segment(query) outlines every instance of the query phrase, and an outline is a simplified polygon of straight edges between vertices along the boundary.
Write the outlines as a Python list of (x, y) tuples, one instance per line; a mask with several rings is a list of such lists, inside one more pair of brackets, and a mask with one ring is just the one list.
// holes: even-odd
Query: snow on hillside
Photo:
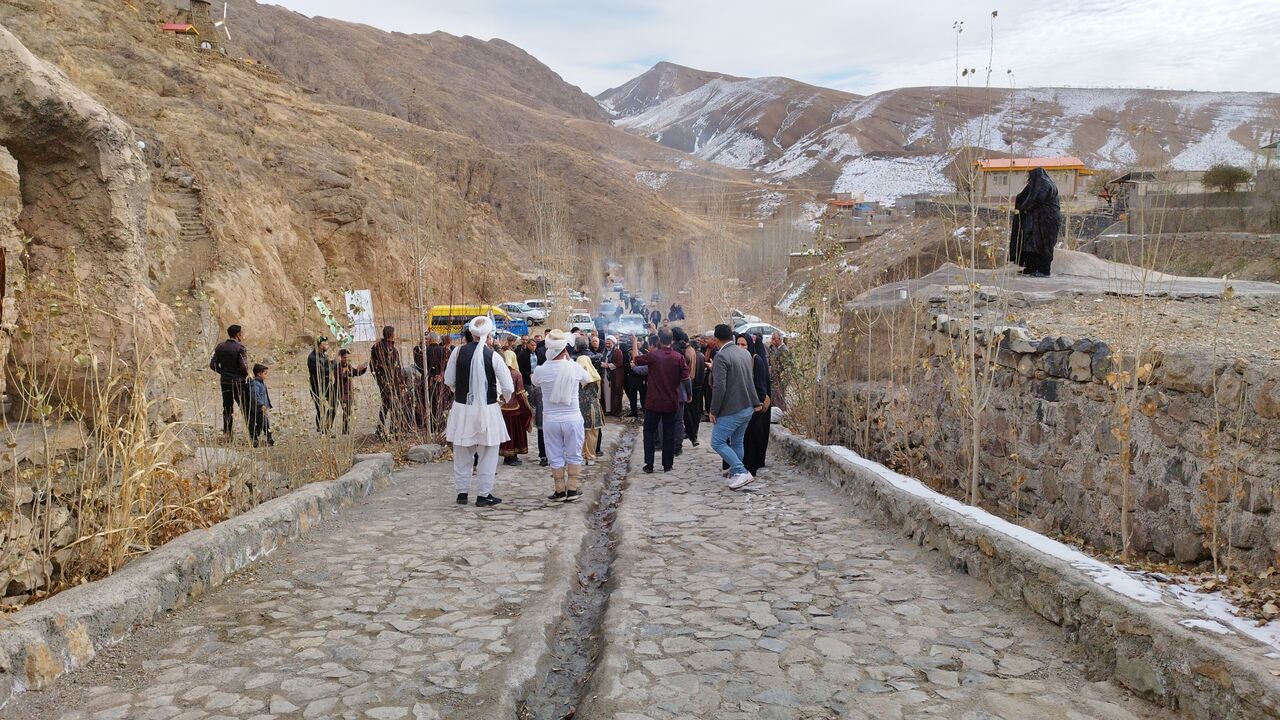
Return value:
[(833, 192), (848, 192), (868, 200), (891, 204), (896, 198), (908, 195), (926, 193), (945, 193), (953, 188), (942, 171), (951, 158), (944, 155), (905, 157), (858, 157), (846, 162), (833, 187)]
[(660, 190), (665, 186), (669, 179), (670, 175), (666, 172), (640, 171), (635, 174), (635, 180), (639, 183), (654, 190)]
[[(716, 77), (681, 94), (671, 83), (658, 83), (661, 92), (671, 95), (615, 121), (620, 126), (725, 166), (758, 171), (779, 182), (798, 180), (830, 182), (833, 191), (858, 193), (875, 200), (888, 201), (906, 194), (951, 190), (941, 170), (948, 162), (945, 149), (972, 146), (1030, 156), (1077, 155), (1097, 169), (1127, 168), (1140, 161), (1138, 148), (1163, 149), (1163, 161), (1177, 169), (1201, 169), (1221, 160), (1249, 166), (1257, 161), (1256, 149), (1268, 129), (1280, 125), (1280, 95), (1261, 93), (1218, 93), (1092, 88), (1032, 88), (987, 91), (939, 87), (890, 90), (836, 105), (829, 122), (798, 138), (785, 132), (794, 119), (804, 116), (815, 89), (781, 78), (744, 79)], [(788, 102), (781, 128), (773, 129), (779, 102)], [(765, 116), (771, 106), (776, 111), (772, 119)]]

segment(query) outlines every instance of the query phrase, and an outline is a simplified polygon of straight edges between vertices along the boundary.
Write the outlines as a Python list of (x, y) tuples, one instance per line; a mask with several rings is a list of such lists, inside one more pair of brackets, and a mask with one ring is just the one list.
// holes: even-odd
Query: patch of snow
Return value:
[(791, 314), (795, 305), (803, 294), (807, 288), (807, 284), (803, 283), (792, 288), (774, 307), (785, 314)]
[(766, 219), (774, 216), (781, 206), (785, 199), (785, 194), (775, 191), (767, 191), (763, 193), (757, 207), (756, 217)]
[(1196, 629), (1202, 629), (1220, 635), (1227, 635), (1233, 632), (1231, 629), (1214, 620), (1208, 620), (1196, 618), (1180, 620), (1179, 624), (1185, 627)]
[(1256, 621), (1238, 615), (1233, 604), (1219, 592), (1207, 593), (1199, 592), (1197, 586), (1185, 583), (1168, 586), (1169, 591), (1185, 606), (1197, 610), (1242, 634), (1253, 638), (1280, 650), (1280, 621), (1273, 620), (1262, 626), (1258, 626)]
[(730, 168), (749, 169), (764, 159), (767, 155), (764, 141), (758, 137), (738, 131), (728, 133), (714, 134), (706, 145), (698, 148), (696, 155)]
[(1264, 112), (1258, 97), (1248, 94), (1230, 94), (1214, 103), (1196, 97), (1195, 110), (1190, 110), (1191, 101), (1183, 106), (1189, 113), (1216, 110), (1210, 130), (1175, 156), (1169, 166), (1178, 170), (1203, 170), (1218, 162), (1227, 162), (1248, 167), (1259, 159), (1255, 149), (1260, 143), (1255, 142), (1253, 147), (1246, 147), (1230, 135), (1243, 126), (1252, 125), (1256, 127), (1265, 119)]
[(833, 121), (847, 120), (852, 121), (858, 121), (871, 117), (892, 91), (886, 91), (853, 101), (833, 114)]
[(941, 171), (948, 160), (944, 154), (906, 157), (858, 157), (845, 164), (833, 187), (833, 192), (847, 192), (863, 196), (866, 200), (891, 203), (898, 197), (914, 194), (947, 192), (953, 187)]
[(820, 226), (820, 220), (825, 210), (822, 206), (814, 202), (806, 202), (800, 207), (799, 217), (796, 221), (796, 226), (806, 229), (810, 232), (816, 232)]
[(1132, 139), (1124, 132), (1118, 128), (1113, 128), (1109, 131), (1107, 141), (1094, 153), (1099, 159), (1096, 164), (1117, 168), (1133, 166), (1138, 160), (1138, 155), (1132, 144)]
[(809, 145), (797, 143), (789, 148), (782, 155), (761, 167), (760, 170), (779, 179), (791, 179), (803, 175), (813, 169), (818, 163), (818, 158), (807, 154)]
[(830, 451), (845, 461), (868, 470), (899, 489), (969, 518), (1001, 534), (1018, 541), (1040, 552), (1065, 562), (1089, 576), (1098, 584), (1120, 594), (1142, 603), (1153, 604), (1161, 602), (1162, 595), (1158, 587), (1152, 583), (1132, 576), (1120, 569), (1091, 557), (1076, 549), (1037, 533), (999, 518), (981, 509), (961, 502), (930, 489), (917, 480), (897, 473), (873, 461), (868, 460), (842, 446), (827, 446)]
[(660, 190), (668, 182), (670, 175), (665, 172), (641, 171), (636, 173), (635, 178), (637, 182), (654, 190)]

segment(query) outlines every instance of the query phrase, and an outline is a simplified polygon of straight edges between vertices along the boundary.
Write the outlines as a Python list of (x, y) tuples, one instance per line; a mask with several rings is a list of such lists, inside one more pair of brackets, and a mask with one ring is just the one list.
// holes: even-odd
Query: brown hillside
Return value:
[[(542, 165), (565, 200), (572, 234), (586, 249), (601, 243), (659, 256), (667, 243), (703, 232), (701, 220), (635, 180), (638, 170), (670, 171), (689, 184), (746, 184), (751, 176), (698, 162), (681, 169), (678, 154), (592, 118), (591, 101), (508, 43), (452, 39), (438, 34), (415, 39), (351, 25), (372, 38), (354, 37), (346, 47), (358, 57), (363, 44), (393, 38), (421, 53), (423, 43), (450, 46), (433, 53), (437, 76), (472, 62), (492, 83), (455, 78), (420, 85), (440, 112), (415, 116), (427, 126), (433, 116), (441, 127), (426, 127), (376, 111), (332, 104), (269, 69), (193, 49), (158, 31), (159, 23), (174, 19), (174, 8), (154, 1), (122, 6), (111, 0), (33, 0), (22, 5), (0, 4), (0, 24), (133, 126), (146, 145), (152, 173), (147, 273), (160, 298), (178, 311), (180, 345), (204, 348), (228, 322), (243, 322), (256, 344), (317, 330), (313, 293), (334, 300), (341, 289), (373, 287), (376, 310), (385, 314), (407, 310), (414, 236), (420, 236), (427, 255), (428, 291), (435, 297), (504, 299), (527, 289), (519, 279), (529, 233), (528, 179), (535, 164)], [(413, 59), (389, 55), (384, 49), (368, 67), (412, 65)], [(284, 11), (263, 9), (260, 18), (240, 7), (250, 22), (284, 17)], [(289, 27), (316, 21), (325, 32), (336, 32), (330, 23), (289, 17)], [(381, 95), (361, 95), (351, 103), (379, 106)], [(576, 282), (586, 282), (595, 269), (583, 261)], [(393, 79), (371, 83), (374, 88), (399, 87)], [(300, 67), (322, 68), (296, 52)], [(324, 94), (345, 93), (339, 85)]]

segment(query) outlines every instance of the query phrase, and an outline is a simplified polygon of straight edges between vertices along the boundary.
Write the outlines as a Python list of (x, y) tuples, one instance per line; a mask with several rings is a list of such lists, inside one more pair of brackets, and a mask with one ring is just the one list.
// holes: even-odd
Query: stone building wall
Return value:
[[(1280, 512), (1273, 512), (1280, 475), (1280, 369), (1237, 362), (1212, 364), (1204, 357), (1158, 353), (1150, 357), (1151, 373), (1130, 405), (1133, 417), (1129, 438), (1133, 472), (1131, 479), (1132, 550), (1151, 559), (1193, 563), (1210, 559), (1215, 516), (1220, 559), (1257, 571), (1276, 564), (1280, 545)], [(1100, 549), (1120, 550), (1121, 442), (1116, 432), (1123, 411), (1108, 377), (1120, 364), (1105, 344), (1083, 339), (1049, 338), (1037, 341), (1005, 337), (995, 362), (989, 405), (981, 417), (981, 494), (983, 506), (1044, 533), (1063, 532)], [(944, 321), (928, 331), (924, 351), (929, 369), (909, 393), (902, 383), (855, 382), (829, 387), (824, 398), (830, 419), (826, 441), (841, 443), (962, 499), (967, 476), (971, 426), (947, 379), (947, 366), (964, 339), (956, 321)]]

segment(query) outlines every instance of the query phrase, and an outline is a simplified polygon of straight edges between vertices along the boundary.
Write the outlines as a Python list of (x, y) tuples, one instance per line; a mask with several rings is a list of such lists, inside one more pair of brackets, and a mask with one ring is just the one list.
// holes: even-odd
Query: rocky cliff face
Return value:
[[(177, 342), (197, 362), (226, 324), (240, 321), (258, 346), (318, 330), (313, 295), (335, 302), (343, 289), (373, 288), (376, 313), (409, 315), (415, 246), (421, 247), (428, 294), (434, 297), (504, 300), (496, 294), (525, 291), (531, 219), (529, 176), (541, 166), (567, 212), (566, 228), (585, 257), (600, 246), (657, 254), (670, 242), (702, 232), (702, 220), (636, 180), (639, 172), (668, 172), (683, 187), (710, 182), (749, 184), (750, 175), (699, 162), (685, 165), (677, 153), (608, 125), (590, 99), (509, 43), (444, 36), (406, 36), (330, 21), (310, 20), (277, 8), (243, 4), (231, 27), (237, 39), (227, 56), (201, 52), (158, 29), (178, 12), (169, 2), (138, 1), (124, 9), (109, 0), (32, 0), (0, 5), (0, 24), (127, 124), (146, 145), (144, 157), (151, 181), (141, 270), (149, 286), (177, 315)], [(590, 263), (582, 262), (580, 281), (592, 275)]]
[(980, 147), (999, 155), (1037, 156), (1076, 155), (1094, 167), (1168, 166), (1177, 169), (1203, 169), (1220, 160), (1252, 166), (1257, 160), (1256, 150), (1280, 117), (1280, 95), (1265, 93), (1217, 93), (1127, 89), (1050, 88), (998, 89), (935, 87), (894, 89), (861, 98), (780, 78), (742, 79), (660, 63), (643, 75), (596, 98), (620, 127), (722, 164), (766, 173), (778, 180), (804, 180), (882, 200), (913, 193), (949, 190), (944, 170), (958, 148)]

